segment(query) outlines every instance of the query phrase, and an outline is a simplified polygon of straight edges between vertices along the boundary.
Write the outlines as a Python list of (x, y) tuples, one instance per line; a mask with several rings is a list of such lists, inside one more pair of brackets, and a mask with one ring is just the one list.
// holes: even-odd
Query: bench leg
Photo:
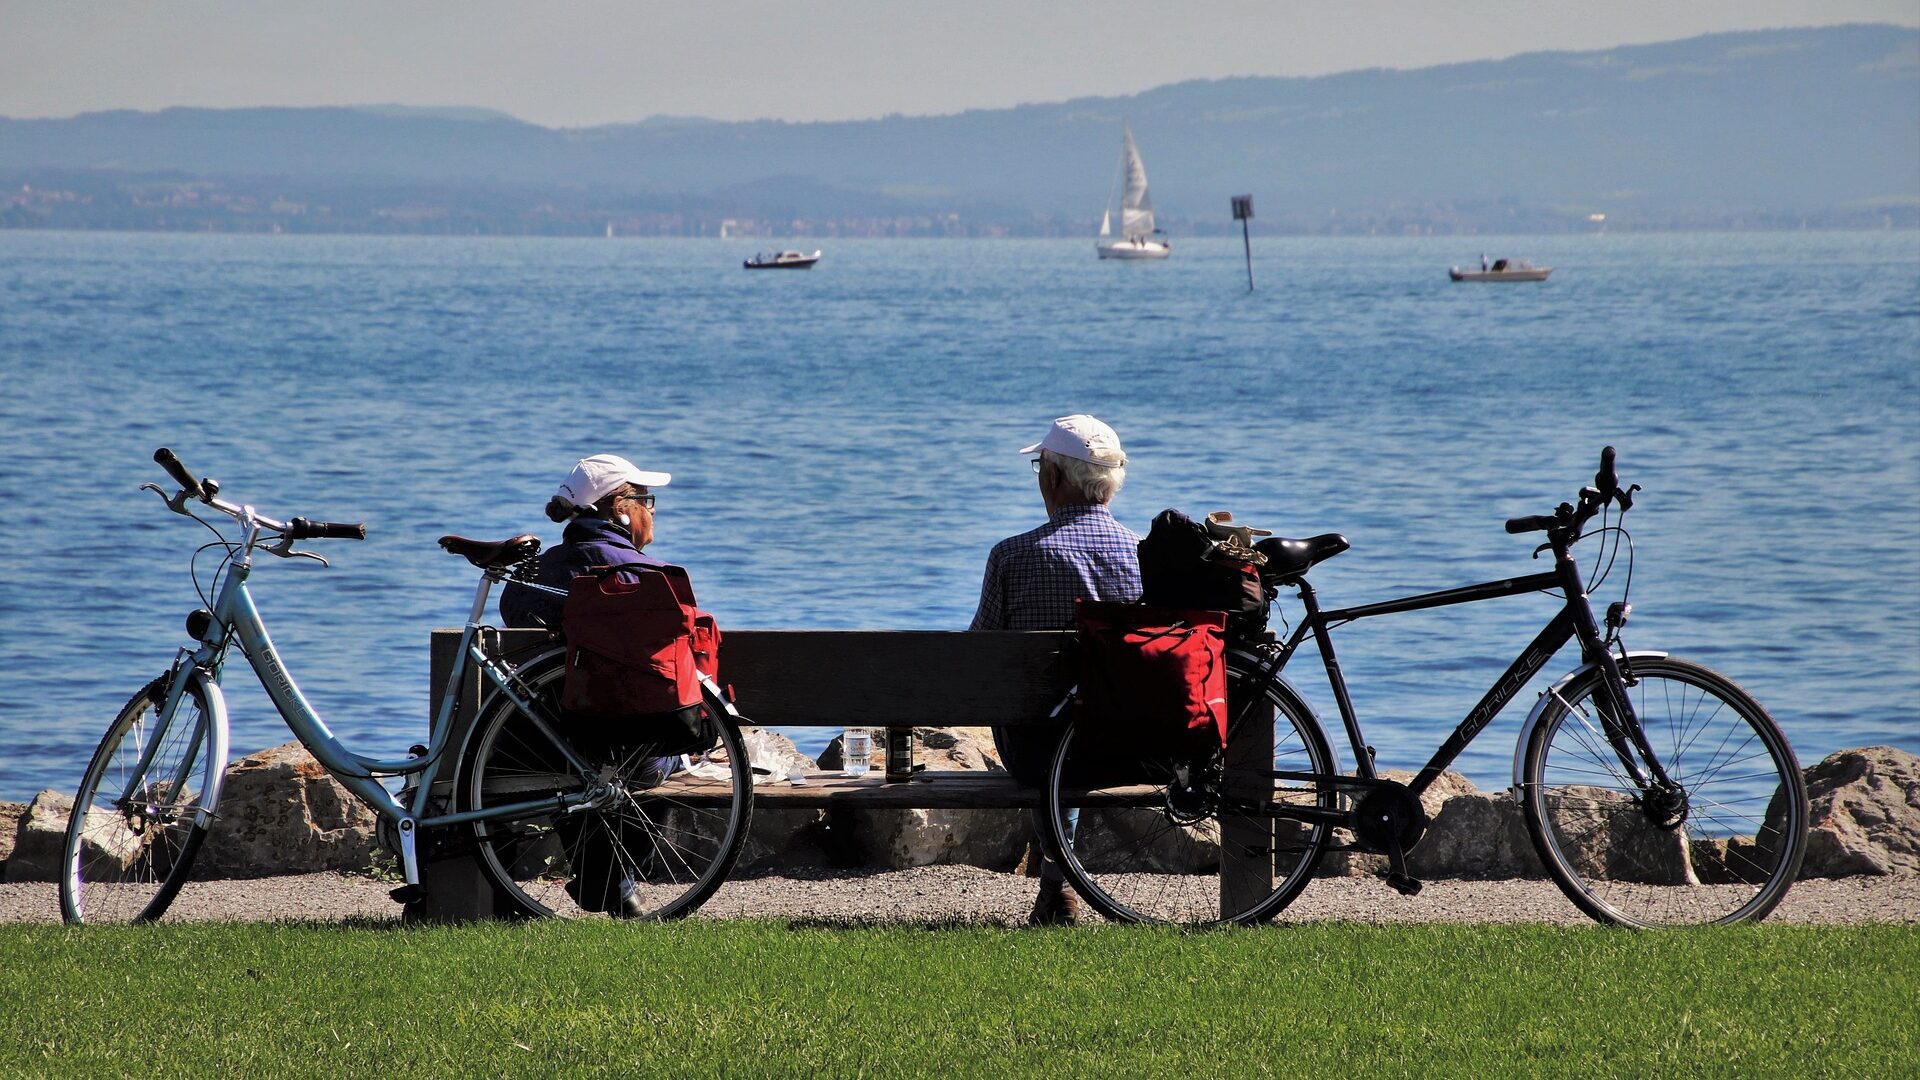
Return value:
[[(1274, 863), (1275, 817), (1222, 813), (1220, 896), (1223, 915), (1247, 910), (1272, 893), (1275, 883)], [(1264, 700), (1250, 712), (1241, 730), (1235, 733), (1226, 750), (1225, 787), (1228, 795), (1237, 799), (1264, 801), (1271, 795), (1275, 713)]]

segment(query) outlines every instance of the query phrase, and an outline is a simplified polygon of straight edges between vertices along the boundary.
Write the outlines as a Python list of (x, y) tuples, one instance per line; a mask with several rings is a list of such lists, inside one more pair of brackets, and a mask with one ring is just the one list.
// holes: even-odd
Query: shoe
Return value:
[(1074, 925), (1081, 919), (1081, 900), (1076, 894), (1066, 888), (1063, 882), (1043, 880), (1028, 922), (1032, 926), (1051, 926)]

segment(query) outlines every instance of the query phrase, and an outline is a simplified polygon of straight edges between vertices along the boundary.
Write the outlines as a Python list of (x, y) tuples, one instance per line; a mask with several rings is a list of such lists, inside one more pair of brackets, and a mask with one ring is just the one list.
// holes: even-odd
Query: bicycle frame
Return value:
[[(1550, 571), (1341, 609), (1322, 610), (1312, 586), (1301, 576), (1295, 583), (1307, 615), (1285, 643), (1263, 663), (1254, 680), (1256, 685), (1273, 681), (1310, 634), (1317, 645), (1355, 761), (1357, 776), (1340, 778), (1343, 783), (1365, 787), (1383, 785), (1375, 769), (1374, 754), (1363, 733), (1332, 643), (1331, 628), (1362, 619), (1556, 589), (1563, 593), (1564, 605), (1472, 708), (1407, 787), (1415, 797), (1424, 792), (1569, 640), (1579, 640), (1584, 663), (1600, 668), (1617, 716), (1625, 720), (1624, 730), (1610, 718), (1603, 718), (1609, 739), (1632, 780), (1643, 786), (1667, 782), (1664, 770), (1641, 731), (1624, 688), (1624, 675), (1595, 622), (1579, 569), (1565, 545), (1554, 544), (1555, 567)], [(1275, 778), (1308, 781), (1326, 779), (1310, 773), (1276, 772)], [(1251, 694), (1232, 723), (1237, 726), (1258, 699)], [(1277, 810), (1280, 815), (1317, 819), (1320, 812)]]
[[(404, 759), (381, 760), (354, 753), (344, 746), (308, 701), (283, 664), (247, 587), (259, 527), (250, 514), (242, 518), (243, 535), (214, 605), (212, 625), (222, 631), (190, 654), (190, 673), (201, 673), (212, 690), (208, 715), (199, 722), (215, 724), (221, 737), (216, 745), (224, 758), (226, 719), (218, 688), (227, 649), (236, 642), (287, 726), (309, 752), (370, 809), (397, 827), (406, 883), (419, 884), (416, 843), (419, 828), (506, 819), (568, 809), (589, 803), (598, 795), (594, 788), (477, 811), (427, 814), (432, 786), (446, 755), (461, 686), (469, 664), (477, 665), (483, 676), (519, 707), (562, 753), (571, 767), (586, 773), (589, 767), (554, 730), (542, 710), (516, 681), (514, 669), (500, 663), (481, 646), (482, 620), (494, 577), (483, 575), (461, 638), (460, 653), (437, 708), (426, 753)], [(379, 777), (417, 774), (410, 806), (389, 794)], [(189, 679), (174, 678), (162, 714), (170, 724)], [(143, 760), (130, 782), (129, 797), (151, 760)]]

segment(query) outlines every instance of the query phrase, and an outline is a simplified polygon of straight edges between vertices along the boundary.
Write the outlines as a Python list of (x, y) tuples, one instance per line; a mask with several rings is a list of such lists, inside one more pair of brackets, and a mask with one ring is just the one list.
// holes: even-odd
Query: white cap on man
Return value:
[(1106, 467), (1124, 466), (1128, 462), (1117, 435), (1111, 427), (1091, 415), (1075, 414), (1055, 419), (1042, 441), (1019, 450), (1023, 455), (1043, 450)]
[(670, 482), (670, 473), (642, 471), (625, 458), (609, 454), (600, 454), (580, 459), (555, 494), (575, 506), (590, 507), (610, 493), (627, 484), (654, 487), (667, 486)]

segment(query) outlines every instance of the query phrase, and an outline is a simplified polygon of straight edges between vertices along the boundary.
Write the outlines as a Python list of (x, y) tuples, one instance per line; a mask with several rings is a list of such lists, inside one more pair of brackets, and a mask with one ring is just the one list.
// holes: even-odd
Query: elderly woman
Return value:
[[(604, 453), (579, 460), (545, 508), (551, 519), (567, 522), (560, 544), (538, 556), (536, 582), (564, 592), (575, 575), (595, 566), (625, 565), (664, 567), (669, 565), (642, 552), (654, 538), (654, 488), (668, 485), (670, 474), (640, 470), (625, 458)], [(565, 890), (584, 911), (643, 918), (651, 913), (637, 897), (636, 883), (658, 868), (660, 845), (643, 799), (606, 812), (565, 814), (554, 823), (571, 871)], [(636, 793), (659, 784), (678, 762), (674, 757), (650, 757), (629, 763), (636, 749), (627, 745), (631, 728), (582, 720), (571, 725), (565, 734), (575, 750), (593, 761), (624, 764), (627, 786)], [(506, 626), (560, 628), (565, 597), (510, 582), (501, 594), (500, 613)]]
[[(561, 543), (538, 557), (537, 583), (564, 591), (575, 575), (592, 566), (624, 565), (663, 566), (668, 565), (642, 552), (654, 539), (654, 488), (669, 485), (670, 473), (642, 471), (625, 458), (607, 453), (580, 459), (545, 508), (551, 520), (567, 522)], [(501, 592), (500, 611), (504, 624), (511, 627), (544, 626), (559, 628), (564, 597), (511, 583)]]

